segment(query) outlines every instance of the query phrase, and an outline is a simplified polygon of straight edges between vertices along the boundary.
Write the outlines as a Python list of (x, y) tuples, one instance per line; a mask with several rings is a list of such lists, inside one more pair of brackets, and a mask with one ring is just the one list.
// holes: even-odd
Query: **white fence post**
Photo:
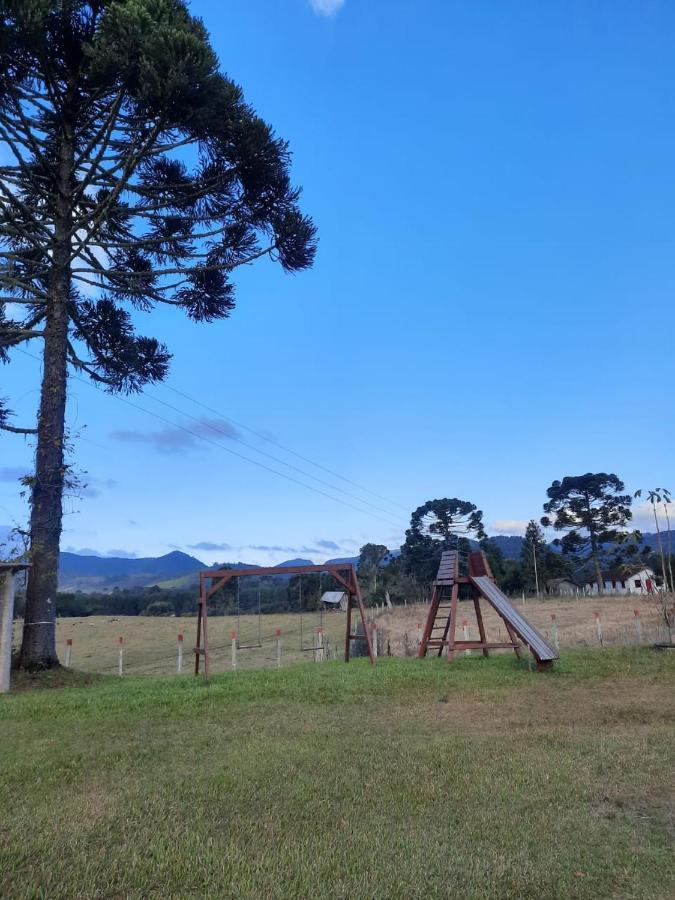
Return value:
[[(462, 623), (463, 631), (463, 638), (466, 642), (470, 639), (469, 628), (468, 620), (464, 619)], [(471, 656), (471, 650), (467, 648), (464, 652), (464, 656)]]
[(121, 677), (124, 673), (124, 639), (121, 635), (118, 642), (119, 644), (118, 671), (118, 673)]
[(231, 631), (231, 665), (233, 670), (236, 670), (237, 666), (237, 635), (236, 631)]
[(177, 636), (177, 672), (179, 675), (182, 671), (183, 665), (183, 634), (179, 633)]
[(15, 576), (11, 570), (5, 570), (4, 575), (0, 575), (0, 633), (0, 693), (7, 693), (10, 689), (13, 621), (14, 605), (14, 592)]
[(72, 646), (73, 642), (70, 638), (66, 641), (65, 664), (66, 669), (71, 667), (72, 651)]
[(634, 620), (636, 636), (636, 641), (639, 645), (642, 641), (642, 629), (640, 611), (637, 607), (634, 611)]
[(551, 619), (552, 623), (551, 627), (552, 635), (552, 641), (554, 646), (557, 651), (559, 651), (560, 647), (558, 627), (557, 621), (555, 613), (551, 613)]
[(377, 623), (373, 622), (372, 626), (371, 643), (372, 641), (373, 658), (377, 659), (378, 655), (377, 636)]
[(594, 615), (596, 624), (596, 630), (599, 643), (604, 649), (602, 628), (600, 618), (600, 614), (596, 612)]
[(282, 651), (281, 636), (281, 629), (277, 628), (276, 631), (276, 662), (277, 668), (281, 668)]
[(315, 638), (314, 661), (318, 663), (319, 662), (323, 661), (323, 632), (321, 627), (317, 627), (315, 634)]

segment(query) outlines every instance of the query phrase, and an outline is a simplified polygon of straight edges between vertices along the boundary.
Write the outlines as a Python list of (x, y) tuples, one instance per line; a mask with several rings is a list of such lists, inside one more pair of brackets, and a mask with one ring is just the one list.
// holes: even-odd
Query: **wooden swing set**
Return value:
[[(321, 565), (307, 565), (208, 570), (200, 572), (196, 641), (194, 650), (195, 656), (194, 675), (199, 675), (203, 659), (203, 674), (208, 678), (209, 672), (208, 616), (208, 600), (232, 579), (247, 576), (263, 576), (317, 573), (329, 573), (341, 586), (347, 594), (347, 611), (344, 662), (349, 662), (351, 654), (351, 642), (359, 640), (366, 641), (370, 661), (375, 666), (375, 659), (369, 629), (367, 625), (365, 611), (355, 569), (352, 563), (329, 563)], [(363, 628), (363, 634), (352, 633), (352, 614), (355, 603), (359, 614)]]

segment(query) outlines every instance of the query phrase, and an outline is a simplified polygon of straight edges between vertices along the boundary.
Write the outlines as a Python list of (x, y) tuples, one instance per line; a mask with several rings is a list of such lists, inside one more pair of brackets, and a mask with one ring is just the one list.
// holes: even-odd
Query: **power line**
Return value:
[(215, 424), (198, 418), (171, 404), (153, 395), (145, 393), (145, 396), (179, 414), (191, 419), (201, 425), (205, 425), (210, 429), (223, 436), (240, 444), (269, 459), (346, 496), (364, 505), (369, 506), (387, 515), (392, 515), (391, 511), (378, 506), (370, 501), (357, 496), (300, 468), (273, 455), (240, 438), (229, 433)]
[(375, 497), (384, 502), (408, 512), (406, 507), (375, 492), (309, 458), (286, 446), (280, 442), (230, 417), (168, 384), (162, 382), (161, 386), (231, 423), (236, 426), (249, 432), (262, 440), (267, 442), (313, 466)]
[[(234, 456), (327, 498), (350, 508), (362, 514), (364, 513), (385, 522), (389, 525), (399, 529), (400, 525), (369, 510), (357, 507), (345, 500), (331, 495), (320, 489), (306, 483), (285, 473), (279, 471), (259, 461), (255, 460), (193, 430), (166, 418), (116, 393), (114, 397), (125, 404), (157, 419), (162, 422), (187, 433), (198, 439), (206, 442)], [(71, 374), (69, 377), (88, 386), (94, 390), (100, 390), (92, 382)], [(25, 355), (39, 361), (39, 358), (20, 348), (16, 348)]]

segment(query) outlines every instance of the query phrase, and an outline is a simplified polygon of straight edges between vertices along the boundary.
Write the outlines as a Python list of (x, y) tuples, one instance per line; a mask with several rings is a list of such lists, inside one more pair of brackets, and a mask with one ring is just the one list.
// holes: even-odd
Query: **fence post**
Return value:
[(640, 611), (637, 607), (634, 611), (634, 620), (636, 636), (636, 643), (640, 644), (642, 641), (642, 629)]
[(551, 619), (552, 623), (551, 627), (552, 635), (552, 641), (554, 646), (557, 651), (559, 651), (560, 647), (558, 627), (557, 621), (555, 613), (551, 613)]
[(124, 639), (121, 635), (118, 640), (119, 645), (118, 666), (118, 673), (121, 677), (124, 673)]
[(281, 667), (282, 650), (281, 639), (281, 629), (277, 628), (276, 631), (276, 662), (277, 668)]
[(604, 649), (602, 629), (601, 625), (600, 616), (598, 612), (594, 613), (596, 625), (596, 630), (599, 643)]
[(377, 623), (373, 622), (372, 627), (372, 642), (373, 656), (376, 660), (378, 655), (377, 638)]
[(177, 636), (177, 672), (179, 675), (182, 671), (183, 665), (183, 634), (179, 633)]
[(323, 631), (321, 627), (317, 627), (315, 634), (315, 647), (314, 654), (315, 662), (319, 662), (323, 661)]
[(232, 669), (236, 671), (237, 665), (237, 632), (232, 630), (231, 635), (231, 661)]
[(419, 650), (420, 644), (421, 646), (422, 636), (422, 625), (418, 621), (417, 626), (417, 649)]
[(0, 573), (0, 693), (7, 693), (10, 689), (13, 621), (14, 607), (14, 592), (15, 576), (11, 570)]
[(71, 667), (72, 646), (73, 642), (72, 639), (68, 638), (66, 642), (65, 665), (66, 669)]
[[(469, 630), (469, 625), (468, 620), (464, 619), (462, 622), (463, 632), (463, 640), (468, 641), (470, 637)], [(471, 650), (467, 648), (464, 652), (464, 656), (471, 656)]]

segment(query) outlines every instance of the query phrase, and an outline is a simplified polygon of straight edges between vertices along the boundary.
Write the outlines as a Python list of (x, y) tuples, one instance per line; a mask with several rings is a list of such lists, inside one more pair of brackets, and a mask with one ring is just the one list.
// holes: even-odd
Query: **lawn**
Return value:
[(673, 708), (675, 661), (671, 652), (635, 650), (567, 651), (553, 673), (534, 674), (511, 656), (461, 659), (451, 666), (440, 660), (382, 659), (374, 671), (362, 660), (218, 675), (208, 683), (188, 677), (114, 679), (68, 673), (45, 681), (72, 685), (49, 690), (30, 687), (0, 700), (0, 896), (9, 898), (326, 897), (672, 898), (675, 888), (673, 860)]

